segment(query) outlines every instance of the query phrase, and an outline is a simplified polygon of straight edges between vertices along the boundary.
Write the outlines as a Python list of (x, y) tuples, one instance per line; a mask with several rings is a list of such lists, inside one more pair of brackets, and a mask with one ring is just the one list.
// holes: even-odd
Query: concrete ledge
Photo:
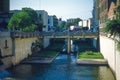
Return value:
[(41, 65), (41, 63), (48, 64), (52, 63), (53, 59), (49, 58), (44, 58), (46, 59), (38, 59), (34, 60), (36, 59), (30, 60), (26, 60), (21, 62), (21, 63), (25, 64), (29, 63), (27, 64), (36, 64), (40, 63)]
[(107, 60), (103, 59), (77, 59), (76, 63), (82, 65), (108, 65), (108, 64)]
[(54, 60), (58, 55), (58, 54), (53, 58), (46, 58), (36, 57), (32, 57), (22, 61), (21, 63), (24, 64), (49, 64), (53, 62)]

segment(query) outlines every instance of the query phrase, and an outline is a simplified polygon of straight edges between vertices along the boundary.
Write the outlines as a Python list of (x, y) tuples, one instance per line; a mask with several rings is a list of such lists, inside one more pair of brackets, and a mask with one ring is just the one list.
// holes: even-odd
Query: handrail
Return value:
[(69, 34), (68, 36), (68, 32), (11, 32), (11, 37), (14, 38), (21, 38), (34, 37), (39, 37), (44, 38), (42, 37), (51, 38), (67, 38), (69, 36), (70, 38), (73, 37), (79, 37), (81, 38), (84, 37), (82, 38), (86, 37), (90, 38), (91, 36), (91, 38), (96, 37), (98, 37), (99, 33), (98, 35), (98, 32), (69, 32)]

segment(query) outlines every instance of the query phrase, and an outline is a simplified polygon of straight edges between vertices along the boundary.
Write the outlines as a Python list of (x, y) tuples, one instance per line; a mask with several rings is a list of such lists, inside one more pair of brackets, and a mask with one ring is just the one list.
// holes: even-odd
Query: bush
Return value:
[(112, 20), (108, 22), (104, 28), (104, 32), (109, 33), (110, 33), (110, 37), (113, 36), (119, 36), (120, 34), (120, 20)]
[(117, 45), (117, 50), (120, 51), (120, 42), (118, 42)]
[(103, 57), (101, 53), (99, 52), (86, 51), (85, 52), (79, 53), (78, 58), (79, 59), (85, 58), (86, 59), (103, 59)]

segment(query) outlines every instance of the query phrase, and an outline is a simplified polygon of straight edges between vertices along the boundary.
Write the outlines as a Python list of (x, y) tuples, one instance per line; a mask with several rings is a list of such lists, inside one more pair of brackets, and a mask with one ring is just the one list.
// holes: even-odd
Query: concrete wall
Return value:
[(44, 38), (43, 45), (44, 48), (48, 47), (50, 43), (50, 39), (48, 38)]
[(4, 65), (0, 66), (0, 70), (2, 70), (11, 66), (12, 64), (12, 54), (13, 56), (12, 51), (12, 39), (10, 37), (10, 32), (0, 32), (0, 59), (3, 64)]
[(28, 55), (31, 55), (32, 54), (31, 49), (31, 47), (32, 43), (36, 41), (38, 39), (36, 38), (16, 38), (14, 41), (14, 48), (15, 48), (13, 52), (14, 56), (13, 59), (12, 63), (13, 61), (13, 65), (16, 65), (17, 64), (24, 59), (28, 57)]
[(120, 52), (117, 51), (116, 54), (116, 74), (117, 80), (120, 80)]
[(31, 47), (32, 43), (36, 41), (37, 40), (39, 39), (37, 37), (33, 37), (29, 38), (31, 37), (25, 38), (14, 38), (16, 39), (12, 38), (11, 39), (10, 32), (0, 32), (0, 60), (2, 61), (3, 65), (3, 66), (0, 66), (0, 70), (1, 68), (2, 67), (2, 69), (10, 67), (11, 65), (15, 65), (19, 63), (24, 59), (28, 57), (28, 55), (31, 55), (32, 54), (31, 49)]
[(0, 32), (0, 55), (3, 57), (12, 55), (12, 50), (11, 52), (12, 48), (12, 39), (10, 37), (10, 32)]
[(106, 60), (107, 58), (110, 67), (114, 73), (116, 77), (117, 80), (120, 80), (120, 68), (119, 70), (120, 66), (120, 52), (118, 52), (116, 48), (116, 44), (117, 44), (114, 40), (107, 37), (103, 36), (100, 35), (100, 50), (103, 55)]

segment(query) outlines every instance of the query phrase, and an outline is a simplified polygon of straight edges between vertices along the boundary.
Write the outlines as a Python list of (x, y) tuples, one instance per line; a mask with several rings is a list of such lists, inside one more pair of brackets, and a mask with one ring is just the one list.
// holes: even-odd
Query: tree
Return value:
[(74, 25), (78, 25), (79, 21), (83, 20), (79, 18), (76, 18), (73, 23)]
[(13, 14), (13, 15), (10, 20), (8, 24), (8, 29), (10, 30), (14, 30), (27, 31), (35, 31), (37, 28), (38, 19), (37, 14), (33, 9), (29, 8), (23, 8), (22, 11), (21, 11), (18, 13)]
[(11, 30), (16, 30), (14, 29), (18, 28), (20, 20), (18, 17), (19, 17), (18, 14), (14, 14), (10, 20), (8, 24), (8, 29)]
[(71, 28), (69, 27), (75, 24), (67, 22), (65, 26), (67, 30), (68, 29)]
[(118, 4), (115, 9), (115, 13), (116, 11), (115, 15), (116, 13), (116, 19), (120, 19), (120, 4)]
[(65, 30), (66, 29), (65, 24), (66, 26), (66, 22), (64, 21), (63, 20), (60, 26), (62, 30)]

